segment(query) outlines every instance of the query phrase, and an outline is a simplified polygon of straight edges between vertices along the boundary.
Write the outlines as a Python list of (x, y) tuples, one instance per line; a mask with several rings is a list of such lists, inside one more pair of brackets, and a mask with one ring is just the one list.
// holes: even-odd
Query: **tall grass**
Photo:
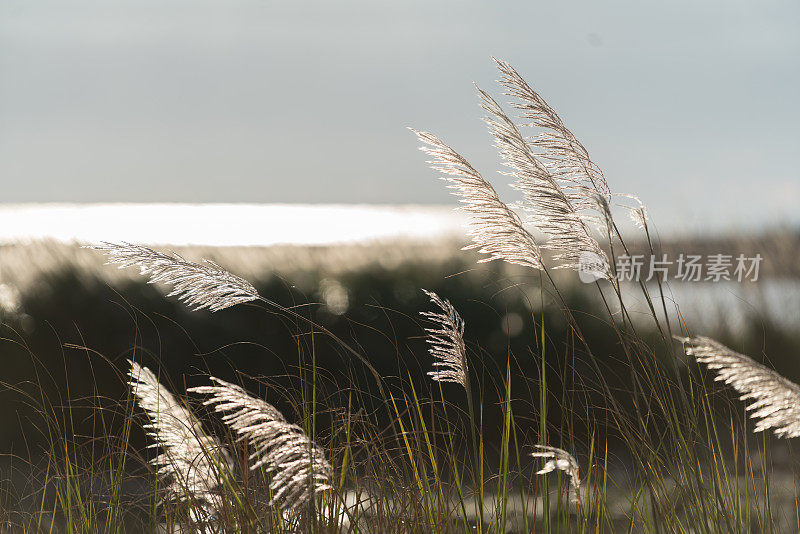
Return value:
[[(774, 509), (768, 441), (751, 438), (747, 414), (736, 402), (718, 402), (702, 368), (685, 365), (693, 355), (749, 400), (756, 431), (774, 429), (780, 437), (800, 434), (800, 387), (749, 358), (690, 331), (691, 325), (674, 322), (665, 280), (659, 279), (654, 294), (643, 282), (638, 287), (649, 310), (647, 335), (641, 320), (633, 321), (616, 272), (615, 258), (629, 249), (609, 207), (623, 198), (653, 252), (657, 249), (644, 206), (632, 195), (615, 195), (586, 149), (555, 112), (508, 63), (497, 61), (502, 84), (524, 123), (518, 124), (488, 92), (478, 89), (487, 124), (503, 163), (523, 198), (519, 209), (505, 202), (469, 161), (433, 134), (415, 130), (426, 153), (473, 220), (469, 235), (486, 262), (498, 260), (529, 268), (537, 280), (542, 305), (553, 306), (569, 328), (555, 359), (544, 319), (535, 325), (534, 359), (507, 352), (490, 380), (474, 370), (487, 364), (469, 341), (470, 327), (444, 295), (426, 291), (432, 308), (420, 310), (429, 351), (430, 380), (422, 382), (401, 368), (395, 377), (379, 373), (372, 362), (383, 355), (367, 354), (320, 324), (310, 311), (281, 305), (260, 295), (252, 284), (212, 262), (201, 264), (135, 244), (103, 244), (96, 247), (121, 267), (136, 267), (153, 282), (173, 285), (172, 294), (193, 308), (217, 311), (250, 303), (289, 317), (301, 332), (296, 369), (299, 387), (288, 389), (263, 376), (267, 397), (217, 378), (182, 395), (138, 362), (146, 355), (130, 354), (130, 387), (129, 397), (91, 413), (98, 434), (84, 439), (69, 431), (77, 407), (21, 391), (44, 417), (41, 429), (50, 444), (39, 490), (13, 504), (3, 504), (3, 522), (21, 530), (79, 532), (149, 530), (216, 532), (608, 532), (707, 532), (770, 531), (798, 525), (797, 512)], [(582, 316), (560, 290), (552, 269), (570, 269), (590, 278), (603, 306), (603, 322), (616, 341), (615, 360), (595, 353)], [(349, 383), (317, 364), (320, 339), (330, 339), (347, 358)], [(128, 444), (129, 432), (144, 423), (156, 452), (138, 450)], [(125, 431), (120, 437), (107, 433), (107, 418), (122, 418)], [(549, 426), (548, 409), (562, 411), (559, 427)], [(562, 382), (562, 398), (553, 398), (549, 384)], [(294, 408), (285, 415), (273, 406), (278, 399)], [(138, 500), (128, 498), (130, 484), (139, 484)], [(329, 431), (320, 431), (320, 418), (330, 421)], [(524, 405), (532, 408), (533, 417), (521, 417)], [(586, 441), (578, 437), (577, 427), (586, 426)], [(522, 133), (527, 126), (537, 129), (533, 138)], [(366, 370), (370, 385), (357, 379)], [(497, 411), (486, 399), (497, 399)]]

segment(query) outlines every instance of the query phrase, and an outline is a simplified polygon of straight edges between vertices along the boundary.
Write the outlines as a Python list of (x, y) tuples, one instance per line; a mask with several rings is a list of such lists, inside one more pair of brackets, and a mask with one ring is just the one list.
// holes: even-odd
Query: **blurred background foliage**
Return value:
[[(91, 412), (98, 405), (117, 410), (128, 394), (123, 371), (129, 357), (158, 370), (176, 392), (205, 382), (208, 374), (243, 383), (298, 420), (302, 419), (301, 375), (315, 358), (319, 371), (319, 402), (330, 415), (317, 420), (321, 436), (333, 430), (336, 410), (347, 406), (349, 394), (356, 394), (364, 410), (380, 410), (382, 403), (369, 400), (376, 387), (366, 369), (323, 334), (270, 308), (249, 304), (218, 312), (192, 311), (174, 298), (165, 298), (166, 288), (150, 285), (133, 270), (117, 271), (94, 252), (63, 245), (43, 247), (51, 257), (59, 246), (61, 256), (49, 259), (49, 268), (25, 271), (25, 286), (6, 307), (0, 344), (4, 388), (0, 389), (0, 450), (18, 454), (46, 443), (38, 404), (71, 407), (70, 432), (86, 437), (98, 434)], [(554, 432), (568, 434), (579, 449), (586, 446), (589, 431), (606, 432), (598, 383), (551, 287), (536, 274), (496, 262), (475, 265), (475, 254), (462, 252), (450, 242), (433, 245), (390, 245), (353, 247), (335, 252), (343, 267), (320, 251), (261, 251), (262, 263), (242, 261), (258, 252), (212, 249), (180, 251), (193, 259), (210, 256), (232, 271), (249, 277), (262, 295), (307, 316), (362, 352), (388, 382), (412, 380), (417, 390), (435, 399), (440, 395), (425, 374), (431, 369), (424, 338), (425, 322), (418, 313), (432, 308), (421, 287), (448, 298), (464, 319), (474, 385), (480, 385), (488, 441), (499, 440), (501, 387), (507, 364), (511, 367), (515, 417), (519, 421), (531, 420), (529, 441), (536, 439), (541, 357), (547, 362), (548, 422)], [(768, 357), (770, 365), (792, 380), (800, 380), (797, 352), (800, 340), (800, 316), (777, 321), (756, 306), (743, 307), (745, 329), (724, 321), (692, 333), (710, 335), (759, 360)], [(626, 408), (631, 409), (630, 370), (595, 286), (578, 283), (573, 272), (556, 274), (559, 289), (592, 350), (600, 360), (608, 382)], [(665, 366), (674, 355), (647, 318), (635, 326), (639, 337)], [(798, 278), (768, 271), (761, 283), (771, 280), (796, 291)], [(463, 403), (461, 388), (444, 385), (441, 392), (454, 404)], [(132, 436), (139, 446), (146, 442), (139, 431)], [(306, 257), (299, 264), (276, 259)], [(678, 362), (683, 373), (697, 366), (685, 367), (682, 357)], [(122, 418), (110, 418), (109, 424), (121, 424)], [(674, 332), (679, 332), (677, 318), (672, 318)]]

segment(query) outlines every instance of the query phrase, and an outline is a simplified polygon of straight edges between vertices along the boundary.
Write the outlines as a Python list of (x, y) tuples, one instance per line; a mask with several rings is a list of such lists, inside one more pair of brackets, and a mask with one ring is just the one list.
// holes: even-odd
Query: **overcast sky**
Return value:
[[(444, 203), (452, 201), (442, 183), (427, 168), (407, 125), (433, 131), (473, 161), (487, 177), (505, 183), (481, 118), (472, 81), (497, 94), (492, 56), (509, 60), (561, 115), (604, 170), (613, 191), (640, 194), (659, 225), (800, 223), (800, 173), (797, 158), (800, 145), (800, 4), (796, 1), (543, 2), (357, 1), (283, 2), (228, 0), (152, 0), (76, 1), (2, 0), (0, 16), (0, 202), (155, 202)], [(497, 187), (503, 195), (514, 198), (509, 188)]]

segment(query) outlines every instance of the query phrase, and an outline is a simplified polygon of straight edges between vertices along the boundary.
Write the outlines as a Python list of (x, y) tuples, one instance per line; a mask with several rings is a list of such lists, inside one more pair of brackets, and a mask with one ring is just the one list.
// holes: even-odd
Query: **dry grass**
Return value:
[[(638, 287), (652, 335), (643, 335), (641, 318), (634, 321), (610, 259), (628, 246), (608, 207), (612, 193), (601, 171), (553, 109), (507, 64), (498, 60), (502, 85), (515, 99), (514, 106), (539, 134), (526, 138), (520, 127), (488, 93), (479, 91), (501, 159), (511, 170), (529, 217), (524, 221), (467, 160), (432, 134), (417, 131), (435, 168), (444, 175), (473, 221), (469, 236), (484, 261), (501, 259), (538, 276), (540, 305), (556, 307), (568, 328), (559, 362), (552, 362), (544, 319), (534, 326), (538, 343), (530, 349), (540, 366), (515, 381), (512, 369), (520, 361), (507, 353), (494, 383), (472, 383), (471, 374), (482, 356), (465, 342), (470, 328), (446, 298), (427, 292), (438, 311), (419, 310), (435, 327), (421, 330), (433, 359), (430, 380), (420, 383), (408, 375), (380, 376), (357, 344), (355, 349), (310, 317), (262, 297), (250, 282), (213, 262), (201, 263), (136, 245), (102, 245), (113, 261), (172, 287), (172, 294), (191, 306), (215, 311), (255, 301), (311, 330), (309, 345), (298, 337), (297, 389), (271, 388), (287, 398), (298, 416), (294, 425), (271, 404), (235, 384), (218, 379), (189, 391), (206, 395), (208, 427), (146, 368), (131, 363), (131, 397), (117, 407), (128, 432), (140, 418), (133, 406), (135, 399), (150, 418), (145, 427), (159, 452), (154, 458), (129, 448), (127, 438), (100, 434), (88, 469), (83, 460), (86, 444), (68, 431), (72, 409), (30, 397), (44, 416), (50, 447), (43, 491), (35, 494), (41, 504), (4, 512), (3, 520), (22, 530), (79, 532), (142, 530), (228, 532), (442, 532), (575, 531), (721, 532), (798, 530), (796, 510), (786, 508), (785, 492), (776, 496), (768, 441), (753, 440), (745, 411), (737, 402), (719, 402), (700, 368), (681, 369), (682, 352), (672, 335), (682, 334), (688, 352), (749, 400), (757, 431), (771, 429), (785, 438), (800, 435), (799, 387), (768, 368), (709, 339), (692, 335), (690, 323), (672, 320), (676, 307), (665, 294), (665, 281)], [(551, 269), (577, 269), (589, 257), (598, 281), (591, 287), (603, 304), (603, 323), (616, 340), (614, 360), (598, 358), (583, 327), (582, 310), (570, 308)], [(346, 355), (351, 381), (343, 385), (317, 363), (317, 337), (330, 338)], [(156, 470), (140, 472), (147, 488), (138, 504), (121, 499), (136, 457), (139, 466), (156, 465)], [(556, 407), (563, 412), (560, 428), (550, 428), (547, 413), (554, 408), (547, 384), (555, 378), (566, 384)], [(651, 252), (655, 241), (641, 203), (632, 207)], [(499, 403), (499, 421), (487, 422), (485, 401), (491, 388)], [(520, 420), (520, 403), (532, 405), (537, 417)], [(587, 440), (580, 444), (573, 431), (579, 423), (588, 425)], [(610, 454), (624, 457), (626, 469), (620, 473), (609, 461)], [(367, 368), (375, 382), (367, 387), (354, 379)], [(317, 431), (320, 416), (332, 420), (328, 435)], [(467, 394), (451, 402), (444, 393), (449, 386)], [(598, 432), (601, 424), (614, 430), (613, 439)], [(779, 483), (796, 489), (797, 479), (784, 477)], [(97, 491), (96, 480), (106, 480), (106, 491)], [(112, 417), (99, 409), (91, 417)], [(537, 465), (525, 460), (531, 450)]]

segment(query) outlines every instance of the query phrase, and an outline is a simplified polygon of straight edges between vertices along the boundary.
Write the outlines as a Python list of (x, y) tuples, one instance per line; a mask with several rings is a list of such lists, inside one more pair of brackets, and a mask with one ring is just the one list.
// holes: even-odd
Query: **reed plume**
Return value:
[(639, 197), (629, 194), (620, 194), (617, 196), (623, 196), (632, 199), (637, 203), (637, 207), (622, 205), (622, 207), (629, 211), (630, 218), (638, 228), (646, 230), (649, 222), (649, 214), (647, 209)]
[(213, 312), (228, 308), (237, 304), (253, 301), (259, 298), (257, 291), (249, 282), (229, 272), (210, 260), (204, 260), (204, 264), (187, 261), (177, 254), (167, 254), (155, 251), (145, 246), (127, 243), (118, 244), (105, 243), (88, 247), (101, 251), (109, 257), (108, 264), (118, 264), (120, 268), (135, 266), (139, 268), (142, 275), (149, 275), (149, 284), (158, 282), (175, 286), (168, 296), (176, 296), (187, 305), (197, 310), (206, 308)]
[(684, 349), (687, 355), (692, 355), (699, 363), (704, 363), (717, 374), (715, 380), (723, 381), (741, 393), (740, 400), (753, 400), (746, 408), (753, 420), (757, 421), (754, 432), (758, 432), (770, 429), (779, 437), (791, 438), (800, 436), (800, 386), (788, 380), (772, 370), (744, 355), (733, 351), (720, 343), (707, 337), (698, 336), (689, 338), (676, 338), (684, 343)]
[(520, 131), (495, 100), (485, 91), (478, 89), (482, 102), (482, 107), (490, 114), (485, 119), (504, 164), (514, 171), (510, 174), (516, 178), (515, 187), (523, 193), (526, 203), (525, 207), (531, 212), (531, 222), (548, 237), (547, 244), (540, 246), (557, 252), (553, 259), (561, 263), (554, 268), (565, 268), (587, 270), (601, 277), (609, 279), (613, 277), (607, 257), (574, 204), (578, 199), (569, 197), (551, 172), (531, 149)]
[(117, 244), (105, 242), (99, 245), (85, 247), (103, 252), (110, 258), (107, 264), (118, 264), (120, 269), (132, 266), (138, 267), (141, 274), (150, 276), (148, 283), (159, 282), (174, 285), (174, 289), (166, 296), (176, 296), (195, 311), (206, 308), (213, 312), (228, 308), (239, 304), (258, 300), (310, 325), (329, 336), (346, 351), (357, 358), (369, 369), (383, 394), (382, 378), (365, 356), (357, 351), (323, 326), (304, 315), (260, 295), (250, 282), (229, 272), (210, 260), (204, 260), (204, 264), (187, 261), (177, 254), (165, 254), (151, 249), (145, 246), (127, 243)]
[(563, 121), (555, 111), (517, 72), (508, 62), (494, 59), (502, 75), (500, 82), (507, 91), (506, 95), (516, 98), (514, 107), (521, 112), (521, 118), (531, 121), (526, 125), (545, 130), (529, 140), (530, 146), (537, 150), (537, 156), (561, 185), (573, 205), (579, 210), (594, 208), (594, 202), (587, 194), (587, 190), (594, 190), (608, 199), (611, 195), (607, 182), (600, 168), (591, 159), (588, 152), (584, 146), (565, 125)]
[(539, 450), (529, 454), (533, 457), (538, 457), (547, 459), (543, 467), (536, 473), (539, 475), (547, 474), (553, 471), (558, 470), (565, 472), (570, 479), (570, 487), (575, 499), (580, 503), (582, 499), (578, 464), (576, 459), (569, 453), (559, 448), (545, 445), (535, 445)]
[(249, 395), (243, 388), (211, 376), (216, 385), (195, 387), (187, 391), (211, 396), (203, 404), (213, 406), (216, 412), (223, 413), (222, 420), (239, 435), (240, 439), (249, 441), (256, 451), (249, 458), (255, 462), (249, 467), (252, 471), (264, 465), (272, 478), (270, 484), (272, 496), (270, 504), (286, 510), (299, 510), (317, 494), (331, 488), (332, 469), (321, 450), (306, 435), (301, 427), (288, 423), (280, 412), (270, 404)]
[(434, 359), (433, 366), (438, 369), (427, 373), (434, 381), (458, 383), (468, 390), (467, 374), (468, 370), (466, 352), (463, 336), (465, 326), (464, 321), (448, 300), (441, 299), (436, 293), (422, 289), (425, 293), (442, 312), (419, 312), (422, 316), (437, 324), (437, 328), (426, 328), (427, 335), (426, 340), (429, 345), (429, 352)]
[(143, 427), (155, 443), (150, 447), (159, 447), (160, 453), (151, 461), (159, 476), (169, 481), (166, 491), (167, 500), (188, 501), (193, 504), (192, 511), (194, 518), (206, 520), (221, 510), (222, 504), (219, 488), (223, 471), (231, 472), (232, 463), (227, 451), (215, 438), (206, 435), (189, 409), (181, 405), (175, 397), (163, 386), (149, 369), (129, 360), (131, 366), (128, 383), (140, 406), (147, 414), (151, 422)]
[(494, 188), (471, 166), (467, 160), (431, 133), (412, 130), (425, 145), (420, 149), (434, 159), (427, 161), (433, 169), (441, 173), (444, 180), (450, 183), (449, 187), (463, 204), (462, 209), (471, 215), (471, 224), (468, 234), (474, 243), (464, 249), (477, 249), (480, 253), (490, 255), (479, 262), (485, 262), (501, 259), (509, 263), (521, 265), (537, 269), (543, 269), (540, 251), (533, 237), (524, 227), (519, 217), (510, 207), (500, 200)]
[(642, 205), (636, 208), (632, 208), (630, 211), (630, 218), (638, 228), (642, 229), (646, 229), (648, 224), (649, 218), (648, 212), (646, 206)]

